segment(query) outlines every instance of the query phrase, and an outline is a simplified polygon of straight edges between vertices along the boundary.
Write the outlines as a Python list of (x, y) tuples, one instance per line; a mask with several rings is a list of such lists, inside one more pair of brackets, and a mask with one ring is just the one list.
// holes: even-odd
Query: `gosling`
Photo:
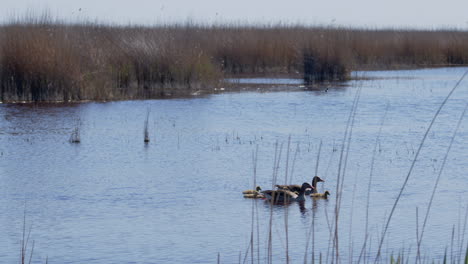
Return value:
[(266, 197), (263, 194), (259, 193), (255, 194), (244, 194), (243, 198), (244, 196), (244, 198), (257, 199), (263, 199)]
[(325, 193), (312, 193), (310, 196), (313, 198), (319, 198), (328, 199), (328, 197), (330, 194), (330, 192), (328, 191), (323, 192)]
[(256, 186), (256, 189), (254, 190), (248, 190), (241, 192), (244, 194), (259, 194), (261, 190), (262, 190), (260, 186)]

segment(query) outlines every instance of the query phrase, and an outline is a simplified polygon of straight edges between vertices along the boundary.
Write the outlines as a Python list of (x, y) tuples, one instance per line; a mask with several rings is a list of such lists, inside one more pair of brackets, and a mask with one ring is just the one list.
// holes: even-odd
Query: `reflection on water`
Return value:
[[(284, 261), (284, 230), (285, 210), (288, 216), (289, 254), (292, 263), (302, 262), (306, 251), (307, 235), (313, 223), (315, 257), (322, 254), (325, 260), (328, 251), (336, 201), (334, 194), (328, 200), (307, 198), (305, 202), (273, 206), (262, 200), (243, 199), (241, 191), (253, 187), (253, 170), (252, 153), (259, 146), (256, 180), (260, 186), (273, 186), (272, 179), (277, 142), (283, 146), (278, 171), (278, 184), (284, 184), (286, 171), (292, 184), (308, 181), (314, 176), (318, 147), (323, 141), (317, 174), (327, 181), (319, 186), (319, 192), (329, 190), (334, 193), (342, 139), (348, 115), (358, 86), (363, 88), (356, 116), (344, 185), (339, 225), (342, 262), (359, 256), (358, 252), (350, 253), (349, 247), (360, 248), (365, 238), (367, 201), (367, 189), (372, 151), (383, 113), (388, 104), (388, 112), (375, 160), (369, 207), (369, 228), (372, 244), (367, 255), (372, 259), (384, 221), (402, 184), (423, 134), (438, 106), (466, 68), (452, 68), (410, 71), (360, 73), (370, 78), (349, 82), (347, 87), (331, 88), (327, 90), (226, 93), (202, 98), (99, 103), (26, 105), (0, 104), (0, 230), (4, 238), (0, 242), (0, 260), (11, 264), (18, 259), (24, 210), (32, 227), (31, 237), (35, 242), (33, 263), (44, 263), (46, 257), (53, 263), (213, 263), (219, 251), (222, 262), (238, 262), (240, 250), (243, 258), (250, 240), (252, 208), (257, 208), (260, 253), (264, 258), (271, 214), (273, 218), (273, 258)], [(385, 244), (388, 254), (415, 247), (415, 211), (419, 208), (419, 226), (450, 138), (468, 96), (466, 79), (447, 104), (430, 133), (393, 218)], [(450, 246), (452, 226), (459, 235), (458, 223), (463, 221), (467, 201), (467, 154), (468, 128), (464, 120), (451, 152), (436, 194), (421, 250), (433, 258), (442, 259), (446, 247)], [(68, 140), (79, 118), (81, 123), (81, 144), (70, 144)], [(143, 143), (143, 129), (148, 107), (152, 110), (149, 122), (150, 144)], [(291, 139), (288, 166), (286, 162), (288, 135)]]

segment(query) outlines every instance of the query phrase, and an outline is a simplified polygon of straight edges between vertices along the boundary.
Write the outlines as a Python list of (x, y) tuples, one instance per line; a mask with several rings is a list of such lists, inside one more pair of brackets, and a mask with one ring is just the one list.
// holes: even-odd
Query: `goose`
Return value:
[(318, 176), (314, 176), (312, 181), (312, 185), (314, 188), (312, 190), (312, 194), (318, 193), (317, 192), (317, 183), (320, 182), (326, 182)]
[(261, 188), (260, 186), (256, 186), (256, 189), (254, 190), (248, 190), (241, 192), (245, 195), (246, 194), (259, 194), (260, 190), (261, 192)]
[[(275, 185), (275, 188), (276, 186), (278, 190), (285, 190), (293, 192), (297, 194), (299, 194), (301, 189), (301, 185), (293, 184), (291, 185)], [(314, 192), (313, 191), (312, 189), (308, 189), (305, 193), (305, 195), (309, 195)]]
[(316, 198), (321, 198), (328, 199), (328, 197), (330, 194), (330, 192), (328, 191), (323, 192), (325, 193), (314, 193), (310, 194), (311, 197)]
[[(291, 185), (275, 185), (278, 189), (283, 190), (288, 190), (290, 191), (299, 193), (301, 188), (301, 185), (293, 184)], [(314, 188), (312, 189), (312, 193), (317, 193), (317, 183), (319, 182), (323, 182), (325, 181), (318, 176), (314, 176), (313, 180), (312, 181), (312, 185)]]
[(280, 189), (276, 190), (268, 190), (260, 192), (265, 196), (265, 198), (276, 203), (281, 202), (288, 203), (286, 202), (295, 201), (304, 201), (305, 199), (305, 195), (306, 191), (315, 188), (309, 184), (309, 183), (304, 182), (306, 183), (303, 183), (299, 192), (299, 194), (297, 194), (289, 190)]
[(299, 193), (301, 189), (301, 185), (293, 184), (291, 185), (276, 185), (274, 186), (278, 188), (276, 189), (282, 190), (286, 190)]

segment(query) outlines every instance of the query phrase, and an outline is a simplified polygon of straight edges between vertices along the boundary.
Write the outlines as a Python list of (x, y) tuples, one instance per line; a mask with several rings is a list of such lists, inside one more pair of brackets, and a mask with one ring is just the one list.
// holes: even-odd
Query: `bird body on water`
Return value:
[(313, 186), (306, 182), (302, 184), (301, 189), (300, 189), (298, 194), (293, 192), (293, 191), (281, 189), (275, 190), (268, 190), (260, 192), (265, 196), (267, 200), (274, 202), (272, 203), (286, 203), (294, 201), (304, 201), (305, 199), (305, 193), (312, 190)]
[(323, 192), (325, 193), (312, 193), (310, 196), (314, 198), (321, 198), (328, 199), (328, 197), (330, 194), (330, 192), (328, 191)]

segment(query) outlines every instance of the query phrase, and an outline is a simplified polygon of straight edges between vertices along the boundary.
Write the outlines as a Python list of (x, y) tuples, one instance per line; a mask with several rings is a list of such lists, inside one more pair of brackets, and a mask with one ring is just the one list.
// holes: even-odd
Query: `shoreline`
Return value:
[(358, 81), (363, 80), (368, 81), (372, 80), (391, 79), (391, 77), (379, 77), (357, 76), (356, 72), (400, 71), (433, 69), (452, 68), (467, 67), (468, 65), (452, 65), (428, 66), (426, 65), (422, 67), (408, 67), (396, 69), (387, 69), (376, 68), (369, 70), (357, 70), (350, 73), (350, 78), (343, 81), (333, 81), (319, 82), (312, 84), (300, 83), (248, 83), (250, 82), (240, 83), (234, 81), (237, 79), (262, 79), (273, 80), (277, 79), (281, 80), (285, 79), (298, 80), (302, 80), (298, 74), (251, 74), (233, 75), (226, 77), (218, 87), (212, 87), (204, 89), (200, 89), (179, 94), (167, 94), (149, 98), (119, 98), (108, 100), (71, 100), (67, 101), (61, 100), (39, 101), (0, 101), (0, 104), (12, 104), (59, 105), (89, 103), (103, 103), (123, 101), (156, 100), (190, 99), (225, 93), (250, 92), (282, 92), (286, 91), (290, 92), (301, 91), (317, 91), (324, 90), (332, 86), (343, 87), (347, 87), (347, 83), (351, 81)]

